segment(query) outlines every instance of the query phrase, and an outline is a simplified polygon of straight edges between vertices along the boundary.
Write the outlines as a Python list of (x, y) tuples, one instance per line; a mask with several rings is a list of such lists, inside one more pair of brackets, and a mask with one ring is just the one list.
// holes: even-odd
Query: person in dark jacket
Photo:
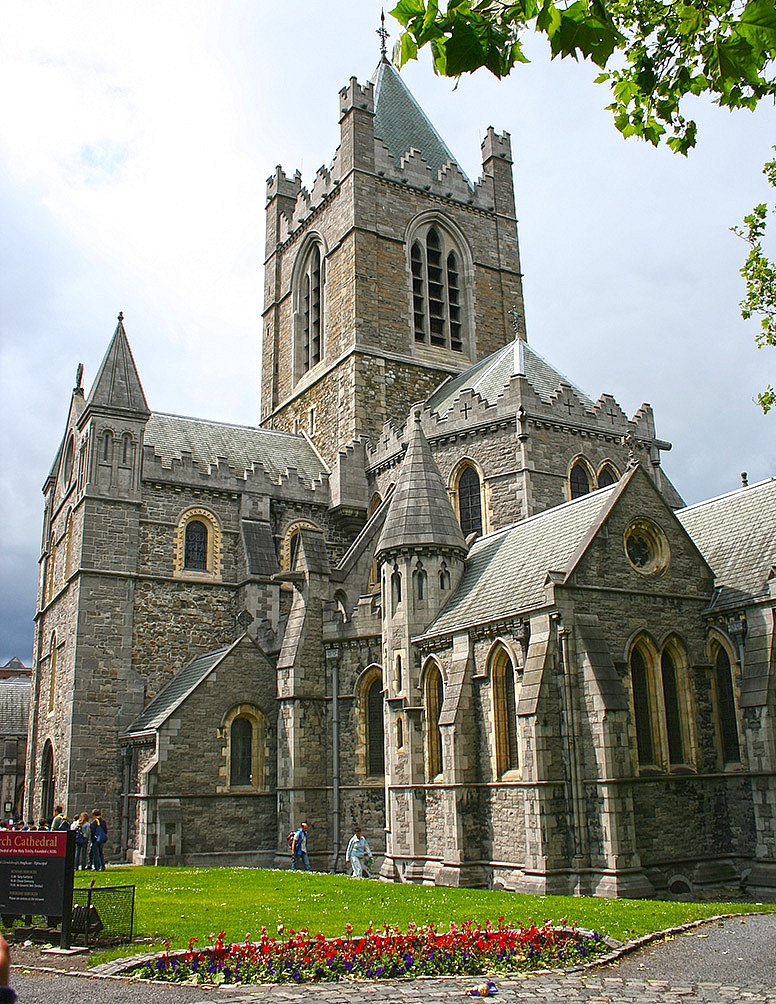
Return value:
[(92, 819), (90, 825), (91, 834), (90, 855), (90, 862), (92, 870), (99, 871), (105, 870), (104, 853), (104, 845), (107, 841), (108, 831), (106, 823), (102, 818), (100, 809), (95, 809), (92, 814)]

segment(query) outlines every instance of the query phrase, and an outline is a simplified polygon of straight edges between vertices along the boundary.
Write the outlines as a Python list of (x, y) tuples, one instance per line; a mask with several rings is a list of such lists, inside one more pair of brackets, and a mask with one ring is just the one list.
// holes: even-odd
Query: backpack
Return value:
[(66, 816), (62, 815), (57, 815), (54, 819), (52, 823), (51, 830), (56, 831), (68, 829), (68, 825)]
[(99, 821), (95, 833), (95, 841), (99, 844), (105, 843), (107, 839), (107, 835), (105, 829)]
[(292, 831), (288, 834), (286, 839), (289, 852), (293, 852), (293, 848), (294, 840), (297, 834), (297, 830)]

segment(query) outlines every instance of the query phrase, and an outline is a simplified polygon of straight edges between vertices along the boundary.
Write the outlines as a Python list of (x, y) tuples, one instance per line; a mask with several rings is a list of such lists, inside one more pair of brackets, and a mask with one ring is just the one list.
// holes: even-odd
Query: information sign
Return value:
[(36, 914), (63, 918), (63, 941), (69, 942), (69, 923), (72, 906), (74, 868), (74, 832), (69, 830), (54, 831), (0, 831), (0, 915), (25, 915)]

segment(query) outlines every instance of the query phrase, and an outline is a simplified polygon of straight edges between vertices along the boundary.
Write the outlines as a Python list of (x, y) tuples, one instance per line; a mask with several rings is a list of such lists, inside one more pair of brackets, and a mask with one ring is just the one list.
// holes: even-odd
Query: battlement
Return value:
[(267, 179), (267, 200), (269, 201), (278, 196), (292, 198), (296, 199), (302, 189), (301, 178), (301, 174), (298, 169), (291, 178), (287, 177), (281, 165), (277, 165), (274, 174)]
[(483, 164), (494, 157), (512, 164), (511, 138), (510, 133), (506, 132), (500, 134), (496, 133), (493, 127), (489, 126), (485, 137), (481, 145)]
[(350, 78), (348, 85), (340, 90), (340, 120), (351, 111), (357, 109), (374, 115), (374, 86), (370, 81), (362, 87), (355, 76)]

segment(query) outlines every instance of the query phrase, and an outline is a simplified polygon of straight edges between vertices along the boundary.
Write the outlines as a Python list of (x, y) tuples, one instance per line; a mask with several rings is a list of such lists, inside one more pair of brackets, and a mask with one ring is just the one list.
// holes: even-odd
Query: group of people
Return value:
[(56, 814), (49, 825), (41, 828), (50, 829), (71, 829), (75, 831), (75, 871), (105, 871), (105, 858), (104, 847), (107, 840), (107, 826), (98, 808), (91, 813), (83, 812), (69, 820), (65, 814), (64, 808), (58, 804), (54, 810)]
[[(373, 856), (366, 838), (362, 833), (360, 826), (356, 826), (346, 851), (346, 862), (351, 866), (353, 878), (371, 877), (370, 868), (373, 862)], [(293, 870), (312, 871), (308, 854), (308, 826), (307, 822), (302, 822), (298, 830), (289, 837)]]

